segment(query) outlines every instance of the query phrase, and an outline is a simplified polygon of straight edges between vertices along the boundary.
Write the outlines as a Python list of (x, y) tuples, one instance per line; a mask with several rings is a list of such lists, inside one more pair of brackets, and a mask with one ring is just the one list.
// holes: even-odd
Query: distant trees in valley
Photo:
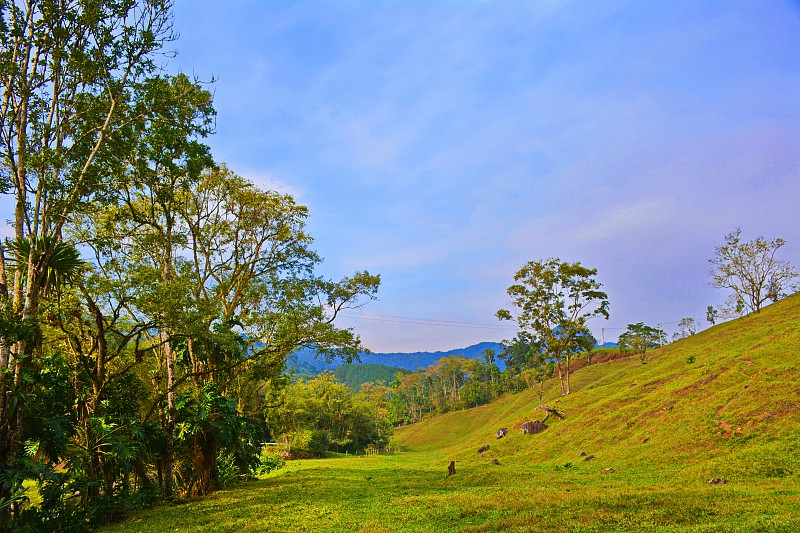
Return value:
[(336, 380), (349, 386), (355, 391), (359, 390), (362, 384), (367, 383), (390, 385), (395, 379), (397, 372), (403, 374), (411, 372), (403, 368), (379, 364), (346, 363), (336, 367), (333, 372)]
[(286, 449), (298, 448), (320, 454), (329, 451), (354, 453), (369, 446), (383, 448), (389, 443), (393, 430), (389, 414), (389, 388), (384, 385), (366, 384), (356, 393), (348, 386), (336, 381), (332, 373), (324, 372), (309, 380), (301, 379), (290, 385), (274, 391), (265, 401), (265, 419), (272, 436), (281, 437)]

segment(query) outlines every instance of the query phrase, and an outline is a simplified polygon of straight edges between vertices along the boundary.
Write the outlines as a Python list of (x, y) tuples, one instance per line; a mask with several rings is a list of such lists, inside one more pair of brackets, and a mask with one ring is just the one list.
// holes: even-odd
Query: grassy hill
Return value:
[[(800, 296), (794, 296), (765, 309), (762, 313), (727, 322), (649, 354), (645, 365), (635, 356), (585, 368), (572, 376), (572, 395), (559, 399), (554, 382), (545, 395), (545, 401), (566, 412), (566, 420), (548, 419), (551, 429), (537, 436), (522, 436), (518, 430), (524, 421), (544, 417), (533, 389), (469, 411), (451, 413), (402, 430), (398, 441), (413, 449), (439, 449), (466, 459), (471, 453), (470, 445), (483, 445), (499, 426), (509, 427), (511, 435), (495, 445), (495, 452), (517, 460), (574, 458), (576, 451), (602, 452), (607, 459), (635, 464), (674, 463), (676, 459), (690, 463), (695, 470), (722, 475), (773, 475), (782, 471), (798, 474), (797, 454), (800, 446)], [(737, 470), (747, 463), (746, 471)]]
[[(644, 366), (636, 356), (586, 367), (573, 375), (573, 395), (559, 399), (555, 382), (545, 393), (544, 402), (566, 412), (563, 420), (548, 418), (549, 429), (537, 435), (522, 435), (521, 423), (543, 417), (535, 391), (511, 395), (485, 406), (441, 416), (398, 430), (397, 441), (407, 450), (395, 455), (297, 462), (263, 480), (218, 493), (187, 506), (143, 512), (114, 530), (127, 531), (207, 530), (278, 531), (676, 531), (800, 531), (800, 296), (793, 296), (754, 315), (722, 324), (650, 354)], [(500, 441), (493, 437), (498, 427), (508, 427), (509, 435)], [(446, 478), (446, 466), (455, 459), (457, 474)], [(476, 450), (486, 443), (492, 447), (481, 458)], [(709, 485), (713, 477), (727, 479), (724, 485)], [(579, 453), (583, 451), (595, 458), (587, 462)]]

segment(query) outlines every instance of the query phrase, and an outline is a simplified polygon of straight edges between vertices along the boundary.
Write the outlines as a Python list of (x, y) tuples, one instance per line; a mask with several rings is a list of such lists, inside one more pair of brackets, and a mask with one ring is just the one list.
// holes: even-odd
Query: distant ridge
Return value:
[[(426, 368), (442, 358), (452, 355), (457, 355), (473, 359), (480, 358), (484, 350), (489, 349), (498, 354), (502, 352), (503, 344), (492, 342), (482, 342), (463, 348), (459, 348), (446, 351), (404, 353), (400, 352), (380, 353), (376, 352), (370, 353), (360, 352), (361, 363), (370, 364), (379, 364), (403, 368), (414, 371), (421, 367)], [(308, 347), (297, 351), (292, 355), (300, 362), (320, 370), (329, 370), (334, 369), (343, 364), (340, 360), (327, 363), (321, 358), (316, 357), (316, 352)], [(497, 363), (500, 368), (504, 368), (503, 362), (498, 358)]]

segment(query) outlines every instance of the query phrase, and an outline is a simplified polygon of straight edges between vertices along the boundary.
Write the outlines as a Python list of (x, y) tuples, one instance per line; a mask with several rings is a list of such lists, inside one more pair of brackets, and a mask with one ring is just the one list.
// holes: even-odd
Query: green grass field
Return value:
[[(545, 392), (545, 402), (566, 412), (565, 420), (548, 419), (549, 429), (538, 435), (523, 435), (519, 428), (524, 421), (543, 418), (534, 390), (507, 396), (490, 405), (437, 417), (398, 431), (398, 441), (406, 451), (394, 455), (297, 461), (265, 478), (190, 503), (140, 512), (104, 531), (714, 531), (800, 531), (800, 295), (766, 308), (762, 313), (725, 323), (650, 354), (644, 366), (636, 356), (588, 367), (574, 374), (570, 397), (558, 398), (556, 382)], [(510, 435), (499, 441), (493, 437), (498, 427), (507, 427)], [(457, 475), (446, 477), (447, 463), (456, 460)], [(482, 458), (476, 452), (484, 443), (492, 447)], [(726, 478), (727, 484), (709, 485), (709, 479)], [(581, 450), (596, 458), (585, 462)]]

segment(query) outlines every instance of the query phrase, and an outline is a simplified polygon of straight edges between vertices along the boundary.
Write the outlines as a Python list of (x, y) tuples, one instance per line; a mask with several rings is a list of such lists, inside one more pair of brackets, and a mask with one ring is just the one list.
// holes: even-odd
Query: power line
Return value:
[[(457, 321), (444, 319), (433, 319), (371, 313), (349, 314), (351, 313), (342, 313), (338, 316), (345, 318), (381, 322), (407, 324), (441, 327), (456, 327), (470, 329), (483, 329), (509, 331), (515, 331), (519, 329), (516, 325), (492, 324), (472, 322)], [(623, 327), (603, 327), (602, 330), (604, 336), (605, 331), (623, 331), (628, 328)], [(677, 325), (679, 322), (659, 322), (658, 327), (670, 325)]]
[(508, 331), (517, 329), (516, 326), (497, 324), (492, 324), (456, 321), (441, 319), (436, 319), (418, 318), (389, 315), (383, 315), (368, 313), (357, 315), (342, 313), (340, 316), (347, 318), (383, 322), (400, 323), (431, 326), (448, 327), (457, 327), (471, 329), (487, 329)]

